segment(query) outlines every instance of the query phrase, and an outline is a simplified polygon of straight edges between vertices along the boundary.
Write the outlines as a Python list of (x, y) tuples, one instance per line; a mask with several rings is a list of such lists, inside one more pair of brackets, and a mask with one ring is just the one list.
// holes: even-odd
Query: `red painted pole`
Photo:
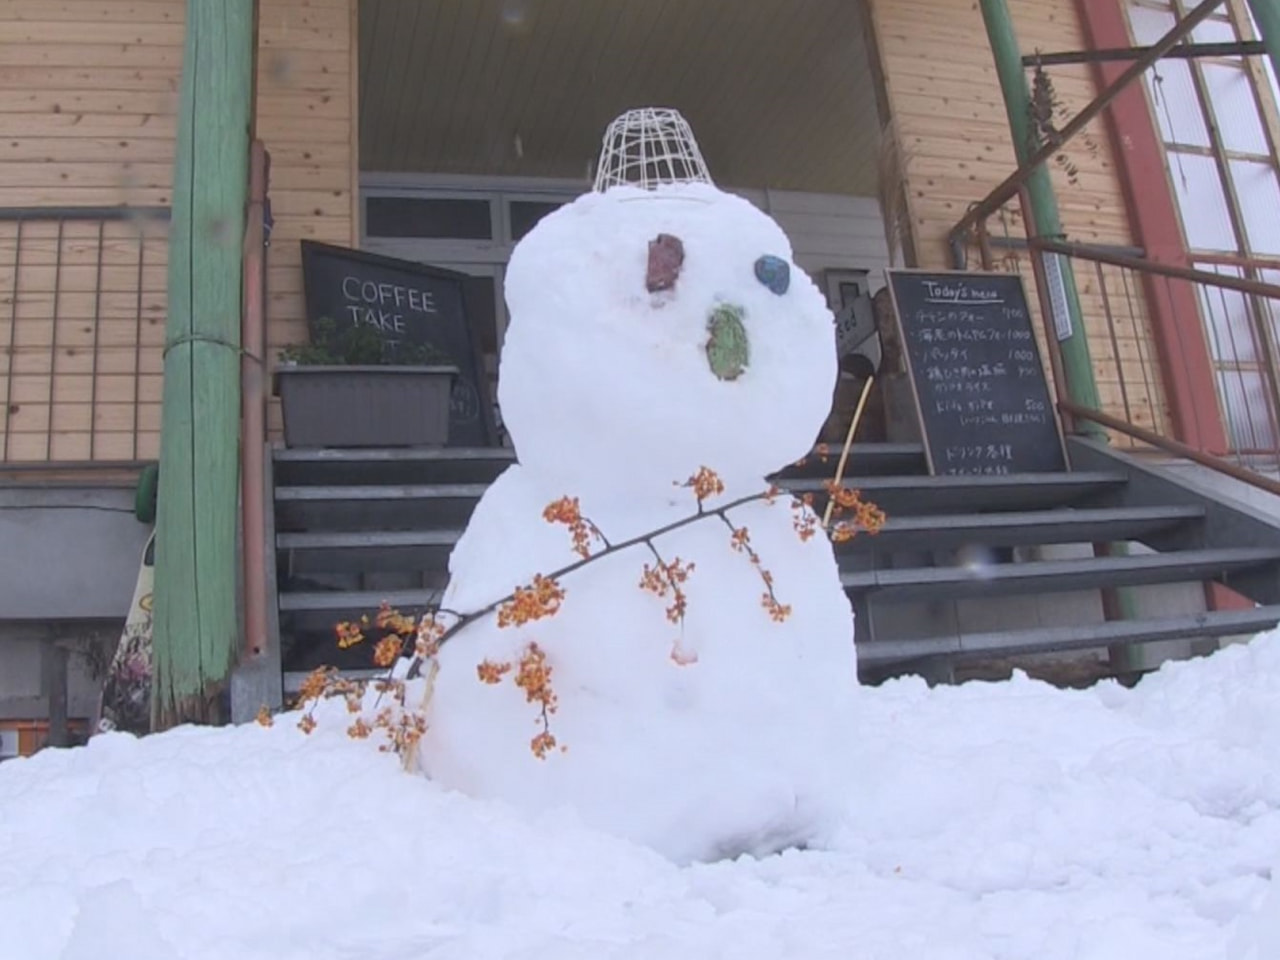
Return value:
[[(1214, 371), (1194, 286), (1190, 282), (1145, 276), (1143, 284), (1162, 381), (1176, 439), (1203, 452), (1222, 456), (1229, 448), (1219, 406)], [(1186, 268), (1192, 265), (1166, 169), (1165, 149), (1140, 80), (1112, 100), (1105, 113), (1135, 242), (1146, 251), (1146, 259), (1169, 266)], [(1077, 8), (1091, 49), (1122, 48), (1132, 46), (1123, 0), (1077, 0)], [(1100, 89), (1107, 87), (1125, 70), (1125, 63), (1098, 63), (1094, 67)]]

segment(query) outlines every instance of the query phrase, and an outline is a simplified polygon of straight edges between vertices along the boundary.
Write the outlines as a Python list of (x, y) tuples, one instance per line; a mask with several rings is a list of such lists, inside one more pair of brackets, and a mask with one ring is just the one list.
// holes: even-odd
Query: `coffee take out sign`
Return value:
[(488, 282), (458, 272), (311, 241), (302, 241), (304, 290), (308, 325), (314, 341), (320, 321), (328, 320), (341, 326), (350, 324), (370, 326), (382, 337), (384, 358), (394, 363), (402, 344), (431, 347), (446, 362), (458, 368), (452, 399), (451, 443), (483, 444), (491, 441), (492, 425), (487, 384), (481, 373), (482, 366), (476, 349), (467, 309), (472, 284)]
[(465, 284), (471, 279), (463, 274), (335, 246), (303, 242), (303, 268), (308, 321), (314, 337), (317, 323), (326, 318), (341, 326), (351, 324), (371, 326), (383, 339), (386, 358), (393, 361), (399, 344), (431, 345), (461, 367), (469, 363), (473, 348), (466, 307)]
[(434, 292), (418, 287), (389, 282), (362, 279), (354, 274), (343, 277), (341, 288), (346, 301), (344, 308), (351, 323), (372, 325), (388, 338), (403, 338), (407, 332), (406, 313), (434, 315), (439, 313)]

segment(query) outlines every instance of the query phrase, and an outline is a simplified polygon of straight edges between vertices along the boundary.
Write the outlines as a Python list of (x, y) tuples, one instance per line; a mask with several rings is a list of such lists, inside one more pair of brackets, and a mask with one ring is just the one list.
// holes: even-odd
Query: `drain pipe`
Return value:
[(242, 525), (242, 590), (244, 613), (244, 645), (242, 661), (255, 659), (265, 654), (268, 641), (267, 618), (265, 519), (263, 472), (266, 438), (266, 342), (264, 317), (265, 211), (268, 158), (262, 142), (255, 140), (251, 147), (249, 179), (249, 200), (244, 245), (241, 377), (242, 392), (241, 493)]
[[(1007, 0), (979, 0), (1005, 103), (1016, 156), (1021, 165), (1034, 153), (1031, 120), (1031, 96)], [(1071, 326), (1058, 332), (1066, 392), (1077, 405), (1100, 410), (1099, 398), (1077, 289), (1071, 265), (1065, 258), (1056, 257), (1065, 298), (1066, 316), (1061, 319)], [(1031, 173), (1026, 185), (1039, 235), (1054, 238), (1065, 236), (1049, 171), (1042, 165)], [(1105, 432), (1095, 424), (1085, 421), (1076, 428), (1099, 439), (1105, 439)], [(1053, 316), (1054, 324), (1056, 329), (1059, 318)], [(1046, 269), (1050, 262), (1045, 254)]]
[(241, 595), (243, 599), (244, 644), (231, 677), (230, 692), (231, 723), (249, 722), (264, 708), (275, 711), (282, 703), (281, 653), (275, 624), (274, 555), (271, 547), (269, 507), (270, 452), (267, 439), (266, 416), (269, 370), (265, 316), (266, 260), (271, 224), (268, 202), (270, 157), (260, 141), (255, 140), (251, 148), (247, 218), (243, 256), (244, 288), (241, 377), (242, 390), (241, 499)]

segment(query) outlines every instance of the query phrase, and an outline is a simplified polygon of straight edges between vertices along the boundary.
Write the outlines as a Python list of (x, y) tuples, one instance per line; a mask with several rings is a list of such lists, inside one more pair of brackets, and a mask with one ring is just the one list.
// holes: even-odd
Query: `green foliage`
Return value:
[(338, 325), (332, 318), (322, 317), (314, 324), (312, 342), (286, 347), (280, 354), (280, 361), (299, 365), (332, 366), (399, 365), (416, 366), (452, 364), (454, 359), (433, 345), (400, 342), (394, 352), (386, 351), (386, 341), (376, 328), (366, 324)]

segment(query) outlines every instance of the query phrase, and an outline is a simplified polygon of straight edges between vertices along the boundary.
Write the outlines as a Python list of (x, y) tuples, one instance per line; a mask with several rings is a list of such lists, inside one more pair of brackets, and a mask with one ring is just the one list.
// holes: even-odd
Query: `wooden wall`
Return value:
[[(16, 223), (0, 215), (0, 462), (154, 459), (158, 454), (166, 288), (165, 226), (137, 216), (106, 223), (89, 219)], [(0, 4), (0, 207), (169, 206), (183, 41), (183, 0), (3, 0)], [(261, 0), (257, 130), (273, 155), (272, 204), (276, 222), (269, 262), (268, 330), (273, 350), (304, 335), (298, 241), (304, 236), (345, 244), (354, 242), (352, 191), (355, 162), (352, 78), (354, 0)]]
[[(15, 223), (0, 219), (0, 398), (0, 460), (149, 459), (157, 455), (166, 253), (163, 228), (135, 218), (105, 225), (71, 222), (24, 224), (20, 251)], [(0, 5), (0, 206), (168, 205), (182, 45), (182, 0), (5, 0)], [(305, 338), (299, 241), (307, 237), (340, 244), (356, 243), (355, 0), (261, 0), (258, 132), (273, 156), (271, 204), (276, 223), (268, 260), (270, 360), (282, 345)], [(921, 266), (949, 266), (945, 237), (949, 227), (1015, 167), (1007, 121), (980, 13), (970, 0), (868, 0), (886, 88), (885, 98), (902, 140), (910, 230)], [(1099, 383), (1109, 409), (1123, 414), (1120, 370), (1128, 384), (1129, 411), (1137, 422), (1162, 423), (1163, 409), (1146, 314), (1139, 290), (1118, 274), (1081, 270), (1079, 278)], [(1105, 129), (1098, 123), (1069, 152), (1080, 171), (1075, 184), (1055, 172), (1065, 227), (1074, 241), (1128, 244), (1131, 239)], [(1072, 0), (1010, 0), (1023, 50), (1062, 50), (1085, 45)], [(1086, 68), (1054, 68), (1052, 75), (1065, 107), (1075, 110), (1097, 92)], [(1101, 288), (1118, 322), (1113, 342)], [(1008, 229), (1017, 236), (1022, 228), (1011, 216)]]
[[(1017, 166), (1003, 100), (980, 9), (970, 0), (869, 0), (889, 107), (905, 159), (905, 193), (912, 238), (920, 267), (951, 268), (947, 234), (972, 204), (986, 197)], [(1077, 260), (1075, 267), (1095, 373), (1105, 409), (1145, 426), (1164, 427), (1167, 419), (1146, 306), (1135, 279), (1107, 267), (1100, 277), (1091, 265)], [(1078, 172), (1072, 179), (1056, 164), (1052, 173), (1065, 231), (1074, 242), (1131, 245), (1133, 241), (1107, 131), (1098, 120), (1065, 149)], [(1083, 49), (1087, 45), (1073, 0), (1008, 0), (1023, 54)], [(1074, 116), (1098, 91), (1087, 67), (1053, 67), (1049, 72), (1063, 108)], [(989, 222), (992, 233), (1025, 237), (1016, 203)], [(1035, 308), (1036, 293), (1026, 252), (1010, 257), (1003, 267), (1023, 272)]]
[[(92, 220), (14, 222), (0, 217), (0, 348), (0, 428), (0, 459), (24, 461), (105, 459), (122, 460), (153, 456), (157, 453), (166, 276), (165, 227), (138, 218), (100, 224)], [(0, 207), (168, 206), (182, 38), (182, 4), (173, 0), (122, 2), (79, 0), (6, 0), (0, 4)]]
[[(257, 134), (271, 154), (270, 200), (275, 221), (268, 258), (268, 358), (273, 364), (282, 346), (307, 340), (302, 285), (300, 240), (307, 239), (354, 247), (359, 241), (354, 197), (358, 182), (355, 124), (356, 95), (355, 0), (261, 0)], [(270, 429), (277, 435), (280, 428), (278, 404), (272, 403)]]

